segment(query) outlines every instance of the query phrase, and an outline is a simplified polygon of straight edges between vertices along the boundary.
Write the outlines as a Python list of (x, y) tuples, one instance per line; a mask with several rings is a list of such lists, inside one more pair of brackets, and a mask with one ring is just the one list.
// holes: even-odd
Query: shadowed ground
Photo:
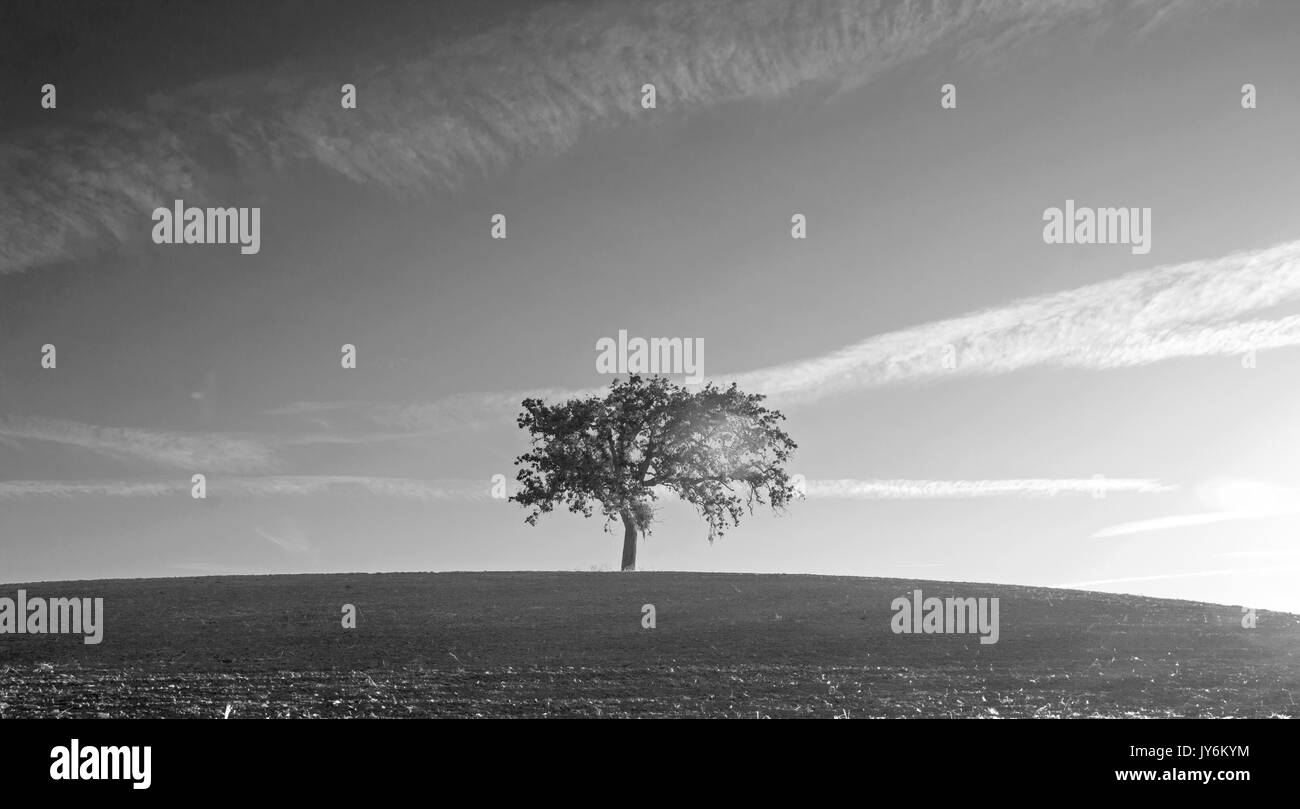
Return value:
[[(1240, 607), (1028, 587), (821, 576), (676, 573), (569, 573), (525, 572), (308, 575), (100, 581), (0, 586), (0, 596), (13, 598), (21, 585), (33, 597), (104, 597), (106, 625), (102, 644), (88, 647), (79, 636), (0, 635), (0, 717), (221, 717), (229, 705), (231, 717), (581, 716), (854, 717), (1293, 716), (1300, 687), (1300, 616), (1259, 611), (1256, 629), (1242, 628)], [(918, 588), (927, 596), (1000, 597), (1000, 641), (981, 646), (976, 635), (896, 635), (890, 630), (891, 601)], [(341, 606), (356, 605), (357, 629), (341, 628)], [(657, 628), (642, 628), (642, 604), (655, 604)]]

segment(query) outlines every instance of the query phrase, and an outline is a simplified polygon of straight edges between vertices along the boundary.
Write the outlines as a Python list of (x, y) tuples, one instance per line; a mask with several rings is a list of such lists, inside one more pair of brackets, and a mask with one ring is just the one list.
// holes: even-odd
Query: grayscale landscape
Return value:
[[(1053, 589), (851, 577), (677, 573), (498, 572), (307, 575), (101, 581), (26, 586), (31, 593), (61, 589), (105, 597), (107, 618), (103, 642), (93, 647), (67, 636), (10, 636), (0, 648), (0, 717), (73, 717), (264, 717), (794, 717), (842, 718), (1291, 717), (1300, 687), (1300, 616), (1260, 611), (1255, 629), (1243, 629), (1240, 609), (1221, 605)], [(939, 596), (955, 590), (1000, 598), (1004, 618), (1000, 642), (981, 646), (973, 635), (898, 636), (890, 631), (890, 601), (916, 587)], [(338, 615), (344, 602), (357, 606), (357, 628), (343, 631)], [(643, 628), (641, 609), (648, 602), (656, 606), (656, 628)]]

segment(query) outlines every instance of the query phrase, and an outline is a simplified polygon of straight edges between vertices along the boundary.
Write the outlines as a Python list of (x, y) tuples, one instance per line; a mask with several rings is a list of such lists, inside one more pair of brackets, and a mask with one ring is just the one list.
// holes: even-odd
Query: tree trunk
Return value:
[(621, 516), (625, 529), (624, 543), (621, 570), (626, 571), (635, 571), (636, 558), (638, 531), (632, 514), (627, 511), (622, 511)]

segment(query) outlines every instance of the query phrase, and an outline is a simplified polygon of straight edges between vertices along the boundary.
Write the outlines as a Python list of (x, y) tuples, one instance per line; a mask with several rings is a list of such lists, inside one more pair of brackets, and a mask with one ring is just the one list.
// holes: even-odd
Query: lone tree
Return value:
[(606, 518), (605, 531), (617, 516), (624, 525), (623, 570), (635, 570), (638, 536), (649, 532), (660, 487), (694, 505), (708, 523), (710, 542), (724, 533), (728, 523), (738, 525), (743, 509), (768, 504), (775, 510), (783, 509), (796, 493), (783, 466), (796, 445), (778, 425), (785, 415), (759, 405), (765, 396), (741, 393), (734, 383), (726, 390), (710, 384), (693, 393), (661, 377), (644, 378), (634, 375), (625, 381), (614, 380), (608, 393), (551, 405), (534, 398), (524, 400), (517, 424), (531, 433), (532, 450), (517, 458), (519, 491), (509, 499), (531, 509), (525, 521), (534, 526), (540, 516), (560, 504), (589, 518), (598, 508)]

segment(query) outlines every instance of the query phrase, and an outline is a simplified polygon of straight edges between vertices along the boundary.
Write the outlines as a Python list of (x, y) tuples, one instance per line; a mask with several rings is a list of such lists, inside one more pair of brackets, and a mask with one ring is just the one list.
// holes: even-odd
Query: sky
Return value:
[[(558, 399), (603, 388), (595, 344), (618, 333), (703, 339), (705, 377), (768, 396), (798, 446), (788, 470), (807, 479), (807, 497), (779, 515), (758, 511), (714, 543), (690, 506), (666, 500), (638, 555), (641, 569), (835, 574), (1072, 587), (1300, 611), (1300, 373), (1300, 203), (1296, 203), (1300, 5), (1282, 2), (712, 2), (396, 3), (159, 4), (4, 5), (0, 115), (0, 581), (294, 572), (617, 568), (622, 531), (563, 512), (527, 526), (521, 506), (489, 496), (494, 474), (512, 478), (528, 439), (513, 423), (524, 396)], [(153, 209), (185, 205), (260, 207), (261, 246), (153, 244)], [(1065, 205), (1150, 208), (1150, 246), (1045, 243), (1043, 211)], [(207, 476), (208, 498), (191, 498), (191, 475)], [(340, 367), (341, 345), (356, 345), (357, 368)], [(341, 84), (356, 85), (356, 110), (340, 105)], [(792, 215), (806, 216), (807, 238), (792, 239)], [(493, 215), (506, 216), (507, 238), (491, 238)], [(43, 84), (56, 85), (56, 108), (42, 107)], [(656, 85), (656, 107), (641, 106), (643, 84)], [(56, 346), (57, 367), (42, 368), (43, 346)], [(1256, 86), (1256, 107), (1242, 107), (1245, 83)]]

